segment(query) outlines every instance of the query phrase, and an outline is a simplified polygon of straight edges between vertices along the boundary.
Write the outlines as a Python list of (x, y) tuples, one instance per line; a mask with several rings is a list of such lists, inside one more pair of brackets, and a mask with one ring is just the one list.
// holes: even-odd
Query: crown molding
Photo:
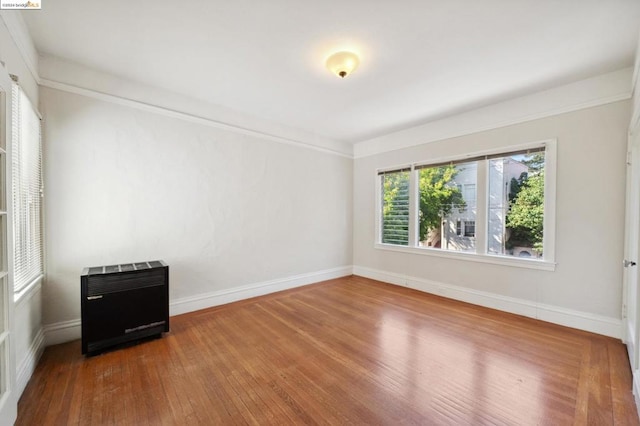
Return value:
[(260, 131), (224, 123), (209, 118), (196, 115), (134, 100), (75, 86), (42, 78), (40, 85), (42, 86), (95, 99), (102, 101), (132, 108), (190, 122), (245, 135), (252, 136), (288, 145), (296, 146), (321, 152), (351, 159), (353, 158), (351, 154), (319, 146), (299, 140), (290, 139), (276, 135)]
[(38, 53), (20, 11), (11, 11), (5, 10), (0, 12), (0, 17), (4, 22), (18, 50), (34, 80), (39, 84), (40, 80), (38, 69)]
[(490, 130), (579, 110), (630, 99), (632, 95), (632, 81), (633, 69), (629, 67), (623, 69), (558, 87), (505, 101), (403, 130), (360, 142), (354, 145), (354, 158), (360, 158), (411, 147), (433, 142)]
[[(323, 138), (283, 126), (273, 126), (243, 117), (238, 124), (226, 119), (230, 114), (224, 114), (222, 120), (211, 114), (200, 115), (184, 108), (185, 102), (174, 102), (175, 96), (164, 96), (164, 101), (157, 103), (159, 89), (153, 89), (156, 93), (146, 97), (150, 89), (134, 82), (124, 82), (127, 87), (135, 86), (136, 99), (99, 87), (93, 87), (62, 79), (46, 75), (57, 67), (50, 62), (64, 63), (63, 69), (71, 67), (73, 77), (81, 76), (79, 82), (100, 81), (105, 78), (91, 78), (98, 74), (110, 80), (109, 89), (123, 85), (113, 83), (122, 79), (82, 67), (57, 58), (45, 58), (45, 77), (40, 77), (42, 64), (21, 13), (17, 11), (0, 11), (0, 15), (35, 82), (43, 86), (149, 111), (234, 132), (268, 139), (276, 142), (303, 147), (348, 158), (359, 158), (498, 128), (628, 99), (640, 97), (636, 94), (640, 69), (640, 41), (638, 44), (634, 67), (616, 71), (548, 90), (517, 98), (367, 140), (353, 145)], [(635, 111), (632, 123), (640, 118), (640, 111)]]
[(353, 148), (351, 144), (321, 137), (312, 133), (257, 118), (220, 106), (161, 88), (130, 80), (57, 57), (43, 55), (39, 59), (41, 86), (76, 94), (116, 104), (233, 132), (265, 139), (276, 142), (352, 159), (353, 155)]

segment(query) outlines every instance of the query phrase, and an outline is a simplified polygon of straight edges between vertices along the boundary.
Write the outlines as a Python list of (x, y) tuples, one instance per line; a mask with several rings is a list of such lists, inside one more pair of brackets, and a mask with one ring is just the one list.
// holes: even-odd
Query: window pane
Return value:
[(465, 234), (463, 234), (467, 237), (475, 237), (475, 221), (465, 221)]
[(382, 180), (382, 220), (381, 239), (382, 243), (401, 245), (408, 245), (409, 241), (409, 190), (410, 172), (405, 171), (382, 174), (381, 178)]
[(448, 250), (465, 251), (475, 251), (475, 235), (477, 162), (423, 168), (419, 170), (419, 245), (423, 247), (439, 248)]
[(541, 258), (543, 254), (544, 186), (545, 158), (544, 151), (531, 154), (522, 154), (493, 159), (489, 161), (489, 200), (488, 223), (488, 253), (527, 258)]

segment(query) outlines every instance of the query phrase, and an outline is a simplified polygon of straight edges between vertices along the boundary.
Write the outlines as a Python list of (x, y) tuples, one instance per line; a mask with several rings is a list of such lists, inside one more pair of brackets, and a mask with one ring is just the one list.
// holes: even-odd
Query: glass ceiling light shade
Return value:
[(357, 55), (351, 52), (346, 51), (342, 51), (333, 54), (327, 58), (326, 63), (327, 68), (334, 74), (342, 78), (343, 78), (350, 74), (358, 67), (359, 63), (359, 59)]

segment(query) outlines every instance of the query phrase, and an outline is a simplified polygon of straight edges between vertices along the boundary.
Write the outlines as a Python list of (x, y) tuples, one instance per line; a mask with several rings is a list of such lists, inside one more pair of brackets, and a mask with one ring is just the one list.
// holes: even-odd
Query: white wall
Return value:
[(47, 253), (47, 281), (45, 289), (44, 321), (52, 331), (68, 326), (77, 328), (67, 338), (79, 337), (77, 326), (80, 315), (80, 274), (83, 267), (163, 258), (170, 266), (170, 298), (173, 306), (202, 297), (215, 304), (215, 297), (246, 286), (281, 284), (277, 289), (301, 283), (289, 278), (305, 276), (309, 283), (326, 277), (325, 273), (350, 274), (352, 259), (352, 160), (343, 156), (276, 142), (49, 88), (41, 88), (41, 105), (45, 123), (45, 158)]
[[(618, 336), (620, 324), (624, 219), (625, 155), (631, 102), (626, 100), (513, 125), (356, 159), (354, 167), (354, 272), (428, 289), (438, 288), (441, 294), (575, 326)], [(556, 271), (544, 271), (388, 251), (374, 248), (375, 236), (375, 169), (413, 162), (458, 155), (557, 137), (558, 145), (557, 151)], [(585, 324), (583, 320), (594, 322), (602, 321), (603, 329)], [(543, 309), (548, 315), (538, 314)]]
[[(44, 348), (43, 339), (41, 306), (42, 302), (41, 286), (38, 284), (22, 297), (14, 307), (14, 329), (13, 342), (16, 352), (17, 386), (18, 394), (21, 394), (29, 379)], [(39, 91), (36, 79), (30, 70), (27, 61), (31, 61), (31, 67), (37, 67), (37, 57), (31, 56), (23, 57), (18, 48), (17, 43), (27, 46), (30, 42), (22, 21), (15, 11), (10, 12), (4, 11), (0, 16), (0, 61), (5, 62), (5, 67), (10, 74), (17, 75), (21, 86), (33, 104), (37, 106), (39, 98)], [(9, 30), (7, 25), (11, 25), (13, 29), (13, 34)], [(21, 38), (16, 37), (19, 33)], [(14, 34), (18, 41), (13, 38)]]

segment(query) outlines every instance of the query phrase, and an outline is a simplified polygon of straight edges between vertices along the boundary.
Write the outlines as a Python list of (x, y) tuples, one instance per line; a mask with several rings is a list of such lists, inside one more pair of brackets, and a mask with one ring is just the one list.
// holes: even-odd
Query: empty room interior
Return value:
[(1, 1), (0, 24), (0, 425), (88, 424), (211, 424), (638, 425), (640, 400), (640, 170), (640, 0), (532, 1), (347, 1), (297, 2), (286, 0), (90, 2), (75, 0)]

